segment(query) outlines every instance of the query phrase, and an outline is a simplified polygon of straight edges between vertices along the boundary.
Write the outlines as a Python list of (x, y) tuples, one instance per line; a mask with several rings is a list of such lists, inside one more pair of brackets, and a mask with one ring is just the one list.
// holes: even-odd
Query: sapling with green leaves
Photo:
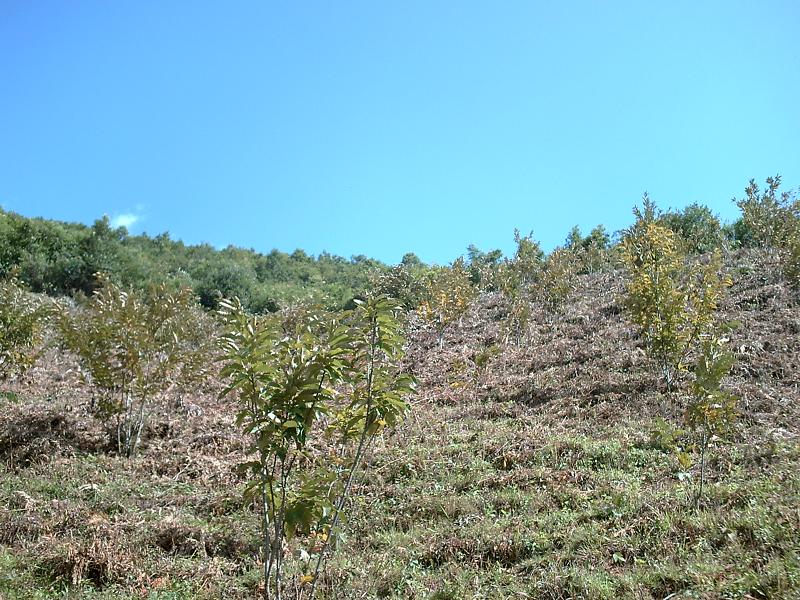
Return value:
[(746, 197), (735, 201), (742, 212), (742, 228), (748, 232), (752, 243), (764, 249), (780, 266), (784, 276), (794, 285), (800, 287), (800, 198), (794, 190), (780, 190), (781, 177), (777, 175), (766, 179), (766, 186), (762, 191), (753, 179), (745, 190)]
[(384, 296), (358, 302), (350, 321), (351, 356), (348, 365), (347, 378), (349, 401), (332, 428), (340, 433), (340, 443), (345, 446), (351, 443), (356, 443), (355, 451), (349, 463), (344, 484), (336, 501), (332, 517), (327, 525), (324, 543), (319, 553), (313, 577), (311, 592), (312, 599), (317, 588), (320, 572), (331, 544), (337, 542), (341, 518), (352, 489), (354, 479), (376, 437), (383, 429), (396, 426), (410, 409), (408, 398), (413, 394), (415, 379), (404, 371), (401, 362), (404, 352), (405, 339), (398, 315), (401, 307), (394, 301)]
[(44, 324), (48, 311), (48, 304), (27, 292), (16, 278), (12, 277), (0, 282), (0, 379), (22, 374), (33, 364), (40, 353), (44, 330)]
[(712, 334), (706, 334), (702, 337), (699, 355), (693, 370), (692, 397), (686, 412), (686, 424), (700, 435), (700, 478), (696, 500), (698, 504), (703, 496), (708, 447), (710, 443), (724, 434), (735, 420), (736, 414), (736, 397), (722, 388), (722, 381), (728, 375), (735, 360), (734, 355), (726, 349), (727, 338)]
[(154, 286), (143, 292), (123, 288), (105, 276), (98, 275), (100, 286), (85, 304), (73, 312), (63, 307), (57, 321), (63, 345), (77, 356), (83, 379), (101, 393), (99, 416), (115, 423), (115, 436), (119, 453), (130, 458), (138, 449), (151, 404), (172, 389), (183, 390), (199, 382), (205, 377), (212, 362), (212, 327), (188, 287), (175, 292), (165, 285)]
[(499, 265), (496, 277), (498, 288), (506, 299), (508, 304), (508, 313), (505, 323), (506, 328), (505, 343), (509, 342), (512, 336), (519, 347), (529, 334), (529, 326), (532, 316), (533, 287), (541, 278), (544, 258), (544, 254), (538, 242), (534, 239), (532, 234), (523, 237), (518, 230), (514, 230), (514, 236), (517, 247), (513, 257)]
[(310, 533), (313, 524), (329, 514), (332, 508), (330, 489), (332, 470), (295, 473), (298, 463), (309, 458), (308, 441), (320, 417), (331, 413), (336, 386), (345, 378), (346, 360), (350, 338), (348, 331), (319, 309), (302, 307), (287, 315), (249, 316), (238, 299), (221, 301), (219, 310), (227, 329), (221, 340), (224, 364), (221, 374), (230, 381), (223, 394), (236, 392), (240, 406), (236, 421), (252, 440), (253, 459), (241, 466), (251, 476), (244, 495), (259, 498), (262, 506), (262, 538), (265, 598), (281, 598), (283, 587), (283, 543), (301, 533)]
[(494, 358), (501, 353), (501, 348), (496, 344), (491, 344), (482, 347), (473, 354), (472, 361), (474, 365), (474, 398), (477, 402), (481, 384), (485, 377)]
[(755, 245), (780, 253), (781, 249), (789, 246), (792, 237), (796, 237), (800, 220), (800, 198), (790, 190), (781, 190), (782, 179), (780, 175), (766, 178), (766, 187), (761, 190), (755, 180), (751, 180), (745, 190), (745, 197), (734, 201), (742, 212), (743, 225), (748, 230)]
[(514, 233), (514, 237), (517, 247), (513, 258), (511, 262), (512, 267), (517, 274), (519, 279), (519, 285), (523, 287), (536, 283), (540, 275), (542, 266), (545, 256), (540, 245), (533, 237), (533, 232), (523, 237), (519, 231), (515, 229)]
[(468, 266), (470, 274), (470, 278), (474, 286), (481, 291), (493, 291), (497, 289), (496, 275), (502, 260), (503, 254), (501, 250), (497, 249), (486, 252), (482, 251), (474, 244), (470, 244), (467, 249)]
[[(342, 519), (353, 484), (377, 433), (398, 423), (409, 408), (407, 398), (413, 387), (413, 380), (400, 369), (404, 340), (397, 315), (401, 307), (384, 296), (357, 302), (356, 309), (335, 316), (315, 308), (300, 308), (292, 314), (263, 317), (247, 315), (238, 300), (222, 301), (221, 312), (227, 331), (221, 342), (224, 354), (223, 374), (230, 382), (224, 393), (236, 392), (241, 408), (236, 419), (252, 440), (253, 459), (242, 466), (251, 478), (245, 492), (261, 500), (265, 597), (281, 599), (284, 589), (283, 544), (303, 534), (316, 540), (309, 550), (317, 555), (312, 567), (310, 553), (300, 584), (309, 584), (308, 593), (313, 598), (330, 548), (339, 538)], [(325, 461), (312, 450), (314, 440), (328, 440), (328, 447), (341, 449), (339, 454), (327, 455)], [(300, 462), (313, 467), (299, 469)]]
[(603, 225), (597, 225), (585, 238), (580, 235), (580, 231), (576, 226), (570, 232), (565, 242), (565, 247), (573, 252), (579, 264), (579, 273), (593, 273), (601, 271), (609, 267), (611, 262), (611, 254), (610, 250), (611, 240)]
[(570, 295), (575, 289), (577, 282), (577, 275), (580, 269), (579, 260), (575, 253), (565, 248), (557, 248), (548, 255), (543, 264), (538, 286), (538, 294), (545, 307), (552, 312), (558, 312), (562, 310)]

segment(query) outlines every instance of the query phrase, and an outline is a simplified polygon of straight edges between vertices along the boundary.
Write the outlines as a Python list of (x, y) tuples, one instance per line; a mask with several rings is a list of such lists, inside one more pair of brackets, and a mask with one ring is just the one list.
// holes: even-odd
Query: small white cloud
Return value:
[(116, 228), (120, 227), (124, 227), (127, 229), (131, 228), (134, 225), (140, 220), (140, 216), (135, 214), (129, 213), (123, 213), (112, 218), (111, 223), (112, 227)]

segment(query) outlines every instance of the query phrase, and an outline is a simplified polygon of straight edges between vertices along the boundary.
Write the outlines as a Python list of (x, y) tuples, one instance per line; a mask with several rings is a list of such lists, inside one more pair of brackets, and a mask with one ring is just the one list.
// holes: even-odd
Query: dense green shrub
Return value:
[(375, 295), (382, 295), (397, 299), (406, 310), (416, 310), (426, 297), (428, 269), (420, 264), (419, 266), (411, 266), (405, 263), (384, 270), (377, 270), (372, 273), (370, 279), (370, 288)]
[(750, 180), (749, 184), (745, 190), (745, 198), (734, 201), (742, 212), (742, 224), (749, 231), (755, 245), (766, 248), (775, 249), (784, 248), (791, 244), (792, 238), (796, 236), (800, 217), (800, 202), (791, 191), (780, 191), (781, 177), (777, 175), (766, 179), (767, 187), (762, 191), (754, 180)]
[(693, 202), (682, 211), (668, 211), (660, 216), (659, 223), (667, 227), (677, 234), (684, 245), (687, 252), (694, 254), (704, 253), (719, 248), (724, 238), (720, 221), (711, 211), (708, 207)]
[(755, 236), (749, 226), (745, 223), (744, 219), (740, 217), (731, 223), (726, 223), (721, 229), (727, 245), (732, 248), (751, 248), (756, 246)]
[(538, 241), (534, 240), (532, 231), (528, 236), (521, 236), (519, 230), (514, 230), (514, 237), (517, 246), (514, 256), (510, 262), (509, 267), (514, 273), (514, 278), (520, 286), (526, 286), (536, 282), (540, 275), (545, 255)]
[(15, 271), (21, 281), (33, 291), (61, 295), (81, 291), (89, 294), (94, 288), (94, 273), (112, 268), (117, 261), (119, 245), (125, 230), (113, 230), (107, 218), (97, 220), (91, 228), (83, 225), (72, 225), (41, 219), (29, 219), (16, 214), (0, 210), (0, 277)]
[(487, 252), (483, 252), (473, 244), (468, 246), (467, 253), (468, 267), (472, 283), (478, 288), (485, 291), (493, 291), (497, 289), (497, 272), (503, 257), (502, 251), (498, 249)]

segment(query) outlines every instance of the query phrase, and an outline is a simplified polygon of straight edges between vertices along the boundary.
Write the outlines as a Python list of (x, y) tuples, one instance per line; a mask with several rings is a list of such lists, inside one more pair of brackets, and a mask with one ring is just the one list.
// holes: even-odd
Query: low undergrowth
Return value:
[[(438, 420), (439, 427), (425, 429), (411, 422), (375, 456), (371, 484), (362, 485), (347, 528), (346, 551), (336, 553), (322, 585), (323, 598), (447, 598), (516, 597), (555, 598), (662, 598), (666, 597), (785, 598), (800, 590), (800, 512), (800, 443), (768, 437), (758, 443), (732, 443), (711, 463), (709, 492), (700, 508), (694, 508), (692, 472), (685, 473), (673, 455), (651, 443), (641, 422), (616, 423), (593, 436), (544, 427), (534, 415), (499, 421), (460, 415), (464, 408), (430, 406), (418, 418)], [(109, 454), (77, 453), (4, 473), (0, 485), (0, 586), (5, 598), (195, 598), (252, 597), (259, 585), (258, 521), (255, 508), (241, 499), (241, 483), (219, 489), (212, 478), (143, 471), (148, 462), (134, 463)]]

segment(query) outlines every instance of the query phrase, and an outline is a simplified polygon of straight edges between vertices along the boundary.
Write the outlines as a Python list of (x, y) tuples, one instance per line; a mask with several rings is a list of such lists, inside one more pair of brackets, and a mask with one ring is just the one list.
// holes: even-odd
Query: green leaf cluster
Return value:
[(668, 211), (659, 216), (659, 223), (673, 231), (678, 237), (685, 251), (690, 254), (700, 254), (712, 251), (721, 247), (724, 238), (721, 223), (708, 207), (693, 202), (681, 211)]
[(603, 225), (597, 225), (585, 238), (581, 233), (580, 229), (577, 225), (571, 229), (565, 241), (564, 247), (572, 252), (577, 258), (579, 265), (578, 273), (595, 273), (609, 269), (612, 265), (611, 239)]

